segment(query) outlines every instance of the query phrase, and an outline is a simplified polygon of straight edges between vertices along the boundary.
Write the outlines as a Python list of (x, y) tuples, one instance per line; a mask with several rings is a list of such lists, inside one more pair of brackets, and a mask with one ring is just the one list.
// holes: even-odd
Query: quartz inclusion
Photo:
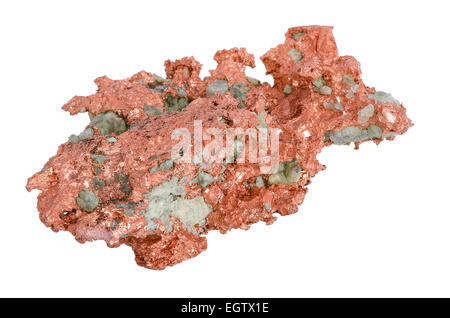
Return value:
[[(70, 231), (79, 242), (104, 240), (110, 248), (127, 244), (134, 250), (137, 264), (152, 269), (162, 269), (197, 255), (206, 249), (206, 234), (213, 229), (224, 233), (234, 228), (248, 229), (251, 224), (261, 221), (270, 224), (276, 220), (276, 215), (294, 214), (303, 200), (312, 177), (325, 168), (315, 158), (324, 146), (354, 143), (357, 149), (361, 142), (373, 141), (377, 144), (386, 139), (392, 140), (398, 135), (405, 133), (412, 124), (403, 105), (390, 94), (366, 86), (362, 81), (359, 63), (352, 56), (339, 56), (331, 27), (307, 26), (288, 29), (283, 43), (270, 50), (261, 58), (274, 82), (273, 86), (246, 75), (245, 68), (255, 66), (254, 57), (243, 48), (218, 51), (214, 57), (218, 65), (206, 79), (199, 78), (201, 64), (191, 57), (165, 62), (166, 78), (143, 71), (123, 80), (112, 80), (104, 76), (95, 80), (99, 90), (88, 97), (76, 96), (62, 107), (72, 115), (87, 111), (92, 121), (81, 133), (70, 136), (68, 141), (60, 146), (56, 155), (50, 159), (43, 169), (28, 180), (27, 190), (39, 189), (38, 206), (41, 221), (55, 231)], [(234, 163), (243, 146), (235, 142), (230, 162), (206, 164), (198, 160), (180, 164), (171, 157), (171, 150), (178, 141), (171, 138), (171, 132), (184, 128), (193, 134), (195, 120), (202, 120), (203, 129), (212, 127), (224, 130), (231, 127), (250, 128), (280, 128), (279, 165), (270, 173), (262, 174), (257, 163)]]

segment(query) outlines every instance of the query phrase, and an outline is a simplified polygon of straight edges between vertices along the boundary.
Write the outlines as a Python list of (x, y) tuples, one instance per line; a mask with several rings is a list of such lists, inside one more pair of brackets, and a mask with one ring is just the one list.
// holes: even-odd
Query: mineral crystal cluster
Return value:
[[(412, 124), (402, 104), (390, 94), (366, 86), (361, 79), (360, 65), (352, 56), (339, 56), (331, 27), (306, 26), (290, 28), (285, 35), (285, 41), (262, 56), (268, 74), (273, 75), (274, 85), (246, 76), (245, 67), (254, 67), (254, 57), (243, 48), (218, 51), (214, 56), (217, 66), (208, 77), (200, 79), (201, 64), (191, 57), (165, 62), (166, 78), (143, 71), (123, 80), (112, 80), (105, 76), (96, 79), (97, 93), (86, 97), (76, 96), (62, 107), (72, 115), (87, 112), (91, 122), (81, 133), (69, 137), (42, 169), (28, 180), (27, 190), (39, 189), (38, 206), (41, 221), (54, 231), (66, 230), (72, 233), (79, 242), (104, 240), (110, 248), (127, 244), (133, 249), (138, 265), (159, 270), (195, 256), (207, 248), (206, 234), (213, 229), (225, 233), (234, 228), (248, 229), (251, 224), (261, 221), (271, 225), (276, 219), (276, 215), (294, 214), (303, 201), (311, 178), (325, 167), (315, 158), (324, 146), (354, 144), (357, 149), (361, 142), (392, 140), (398, 135), (405, 133)], [(258, 132), (276, 127), (276, 143), (270, 143), (274, 136), (267, 135), (267, 158), (278, 158), (270, 170), (261, 170), (262, 162), (246, 159), (246, 146), (251, 143), (251, 136), (232, 139), (231, 152), (207, 146), (221, 133), (226, 134), (231, 128)], [(224, 155), (221, 160), (203, 160), (216, 150)], [(192, 146), (174, 151), (182, 138)], [(195, 137), (201, 124), (200, 141)], [(206, 133), (215, 128), (214, 138)], [(194, 150), (200, 146), (200, 157)], [(192, 160), (181, 160), (187, 155)]]

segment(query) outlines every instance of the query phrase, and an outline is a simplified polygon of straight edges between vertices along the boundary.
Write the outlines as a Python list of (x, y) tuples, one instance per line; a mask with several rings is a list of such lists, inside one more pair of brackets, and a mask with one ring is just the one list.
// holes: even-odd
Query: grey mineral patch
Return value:
[(97, 190), (105, 187), (106, 186), (106, 182), (104, 180), (97, 177), (96, 177), (95, 178), (94, 177), (92, 181), (93, 185), (93, 188)]
[(98, 128), (100, 132), (103, 136), (112, 134), (113, 133), (119, 135), (127, 130), (126, 124), (124, 119), (111, 110), (107, 112), (101, 113), (95, 116), (89, 124)]
[(110, 228), (113, 230), (115, 230), (118, 224), (122, 222), (122, 219), (120, 218), (114, 218), (111, 223)]
[(161, 185), (153, 187), (148, 193), (143, 194), (143, 197), (148, 200), (148, 209), (142, 212), (148, 224), (146, 228), (154, 229), (154, 223), (153, 219), (157, 219), (161, 221), (167, 230), (171, 233), (172, 227), (172, 222), (169, 218), (171, 214), (172, 203), (174, 202), (175, 198), (184, 197), (185, 195), (185, 188), (184, 184), (178, 184), (178, 179), (176, 177), (169, 181), (164, 181)]
[(313, 81), (312, 82), (313, 86), (315, 87), (313, 90), (318, 93), (322, 95), (331, 95), (332, 91), (332, 88), (328, 86), (327, 85), (326, 81), (321, 77), (320, 77)]
[(374, 124), (372, 124), (367, 128), (369, 139), (377, 138), (381, 138), (382, 136), (382, 129), (378, 126)]
[(115, 143), (117, 142), (117, 139), (116, 138), (111, 136), (112, 137), (107, 137), (106, 139), (108, 142)]
[(136, 202), (129, 202), (125, 203), (121, 203), (116, 205), (115, 208), (123, 208), (124, 210), (124, 214), (127, 216), (129, 216), (133, 214), (138, 203)]
[(156, 116), (160, 115), (164, 113), (164, 111), (161, 107), (149, 105), (144, 105), (144, 112), (147, 114)]
[(210, 174), (202, 171), (202, 172), (199, 173), (197, 178), (197, 182), (201, 187), (205, 187), (209, 185), (214, 181), (214, 177)]
[(374, 114), (375, 109), (373, 105), (371, 103), (363, 108), (358, 112), (358, 123), (361, 124), (366, 123)]
[(182, 88), (181, 87), (177, 87), (176, 90), (177, 95), (182, 97), (186, 97), (187, 95), (186, 91)]
[(349, 126), (339, 131), (330, 131), (326, 134), (329, 139), (330, 140), (335, 144), (340, 145), (345, 144), (351, 142), (355, 142), (360, 141), (367, 138), (367, 133), (362, 130), (358, 127), (353, 126)]
[(154, 173), (160, 171), (165, 171), (172, 170), (174, 167), (174, 160), (170, 159), (169, 159), (165, 161), (156, 166), (155, 166), (150, 169), (150, 173)]
[(334, 103), (334, 107), (336, 110), (343, 111), (345, 110), (344, 106), (340, 103), (336, 102), (338, 103)]
[(91, 154), (91, 158), (96, 164), (100, 164), (107, 160), (108, 158), (107, 156), (99, 154)]
[(351, 99), (353, 98), (355, 93), (357, 93), (359, 89), (359, 85), (357, 84), (355, 84), (350, 86), (350, 90), (348, 90), (345, 96), (346, 98)]
[(238, 100), (245, 100), (247, 99), (246, 94), (250, 89), (248, 85), (240, 82), (237, 82), (233, 84), (233, 85), (230, 89), (230, 94), (231, 92), (232, 96)]
[(128, 177), (123, 173), (115, 173), (114, 177), (114, 181), (119, 182), (121, 187), (120, 186), (121, 191), (128, 195), (130, 195), (132, 191), (131, 185), (130, 185)]
[(207, 216), (212, 212), (212, 207), (205, 202), (203, 196), (198, 196), (191, 199), (187, 199), (183, 198), (178, 199), (173, 202), (171, 208), (171, 215), (179, 219), (184, 227), (188, 229), (191, 233), (197, 234), (195, 227), (205, 225)]
[(101, 168), (96, 166), (95, 168), (94, 166), (94, 171), (95, 175), (100, 175), (102, 172)]
[(296, 159), (291, 160), (293, 161), (288, 161), (280, 163), (276, 166), (272, 174), (269, 176), (268, 183), (272, 185), (277, 184), (283, 184), (289, 186), (299, 181), (301, 173), (301, 169)]
[(246, 103), (241, 101), (241, 102), (238, 103), (237, 107), (238, 109), (242, 109), (247, 107)]
[[(155, 230), (157, 227), (157, 223), (150, 219), (150, 220), (145, 221), (147, 222), (147, 227), (145, 227), (149, 230)], [(170, 220), (170, 228), (168, 228), (168, 232), (171, 232), (172, 227), (172, 223)], [(146, 212), (144, 211), (140, 211), (141, 214), (143, 214)]]
[(256, 187), (261, 188), (263, 188), (265, 185), (263, 178), (260, 176), (258, 176), (255, 181), (255, 183)]
[(86, 128), (86, 129), (77, 136), (78, 135), (72, 135), (70, 136), (68, 141), (72, 143), (76, 143), (86, 139), (89, 138), (93, 137), (94, 133), (93, 129), (91, 128)]
[(155, 160), (161, 157), (161, 154), (156, 154), (152, 155), (149, 159), (151, 161)]
[(154, 80), (158, 83), (163, 83), (167, 81), (168, 81), (168, 80), (158, 75), (154, 74), (153, 75)]
[(289, 50), (288, 53), (292, 59), (296, 62), (300, 62), (302, 60), (303, 56), (301, 52), (294, 48), (293, 48)]
[(92, 192), (88, 189), (83, 189), (85, 190), (80, 191), (76, 200), (77, 205), (84, 211), (88, 212), (92, 212), (98, 205), (99, 204), (99, 200), (97, 196)]
[(77, 135), (72, 134), (72, 135), (69, 136), (68, 141), (72, 143), (76, 143), (79, 142), (79, 139)]
[(94, 132), (92, 128), (88, 128), (86, 129), (82, 132), (80, 133), (78, 137), (80, 141), (84, 140), (85, 139), (93, 137)]
[(206, 223), (206, 218), (212, 211), (212, 207), (205, 203), (204, 199), (200, 196), (189, 199), (185, 199), (185, 179), (179, 180), (175, 177), (169, 181), (165, 181), (160, 185), (154, 187), (142, 196), (148, 200), (148, 209), (142, 212), (147, 222), (147, 228), (154, 229), (156, 226), (154, 219), (160, 220), (169, 233), (172, 229), (172, 222), (170, 216), (176, 217), (181, 221), (182, 225), (194, 234), (198, 234), (195, 228), (196, 224), (200, 226)]
[(155, 86), (150, 88), (149, 90), (152, 92), (160, 93), (160, 94), (164, 93), (165, 89), (169, 87), (169, 85), (167, 84), (161, 84), (159, 85), (155, 85)]
[(246, 78), (248, 82), (249, 82), (253, 85), (256, 86), (260, 86), (261, 84), (260, 80), (257, 79), (249, 76), (246, 77)]
[(180, 111), (188, 106), (189, 102), (189, 100), (185, 97), (175, 97), (169, 94), (166, 98), (164, 102), (164, 105), (167, 111), (167, 113), (170, 113), (174, 111)]
[(297, 41), (298, 39), (306, 35), (305, 34), (304, 32), (296, 32), (298, 33), (294, 33), (292, 36), (294, 39), (295, 40)]
[(290, 95), (292, 92), (292, 86), (288, 84), (283, 88), (283, 93), (286, 95)]
[(216, 93), (222, 95), (224, 95), (228, 89), (228, 81), (224, 80), (216, 80), (207, 86), (206, 91), (209, 97), (214, 97)]
[(331, 95), (332, 91), (332, 88), (328, 86), (323, 86), (321, 87), (316, 91), (320, 94), (323, 95)]
[(356, 84), (352, 75), (348, 74), (344, 74), (342, 80), (343, 84), (348, 85), (350, 85), (351, 86)]
[(371, 99), (375, 99), (377, 102), (378, 103), (388, 102), (394, 104), (399, 107), (401, 107), (401, 103), (390, 94), (382, 91), (378, 91), (374, 94), (368, 94), (368, 98)]
[(328, 131), (325, 138), (331, 140), (334, 144), (341, 145), (346, 144), (352, 142), (357, 142), (370, 139), (377, 138), (381, 138), (382, 132), (381, 128), (379, 126), (372, 124), (366, 129), (362, 129), (358, 127), (353, 126), (349, 126), (339, 131)]
[(330, 102), (324, 102), (324, 104), (323, 104), (326, 109), (336, 110), (343, 111), (345, 110), (344, 106), (340, 103), (338, 102), (332, 101)]
[(385, 133), (383, 137), (386, 138), (387, 138), (395, 137), (399, 134), (393, 131), (388, 131), (390, 132)]
[(319, 88), (328, 84), (326, 82), (320, 75), (320, 77), (311, 82), (316, 88)]

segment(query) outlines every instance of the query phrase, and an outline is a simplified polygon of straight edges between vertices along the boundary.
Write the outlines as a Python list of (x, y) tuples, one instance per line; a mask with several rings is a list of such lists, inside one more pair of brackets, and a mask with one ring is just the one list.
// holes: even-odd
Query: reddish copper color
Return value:
[[(333, 143), (327, 136), (329, 131), (339, 131), (349, 126), (367, 129), (371, 124), (381, 128), (381, 136), (370, 138), (377, 144), (384, 139), (393, 140), (396, 134), (403, 134), (413, 123), (407, 118), (405, 108), (390, 101), (377, 101), (367, 95), (375, 93), (375, 89), (364, 86), (359, 63), (351, 56), (339, 56), (331, 27), (308, 26), (288, 29), (284, 43), (270, 50), (262, 58), (268, 73), (274, 77), (274, 86), (246, 79), (245, 66), (255, 67), (254, 57), (243, 48), (218, 51), (214, 58), (218, 64), (209, 77), (202, 80), (199, 76), (201, 64), (191, 57), (165, 62), (167, 81), (144, 71), (123, 80), (112, 80), (104, 76), (95, 80), (99, 91), (87, 97), (75, 96), (62, 108), (72, 114), (87, 111), (94, 115), (112, 110), (124, 119), (128, 129), (119, 135), (102, 136), (96, 127), (88, 126), (94, 130), (94, 135), (81, 141), (62, 144), (43, 169), (28, 180), (27, 190), (39, 189), (38, 206), (41, 221), (55, 231), (65, 230), (71, 232), (79, 242), (103, 240), (112, 248), (125, 243), (133, 248), (138, 265), (154, 269), (163, 269), (195, 256), (206, 249), (206, 232), (218, 229), (222, 234), (234, 228), (248, 229), (251, 224), (261, 221), (270, 224), (276, 220), (274, 213), (285, 215), (295, 213), (303, 200), (312, 176), (325, 168), (315, 159), (321, 149)], [(250, 128), (261, 124), (258, 115), (265, 111), (265, 124), (280, 129), (279, 162), (296, 160), (301, 168), (300, 180), (289, 186), (282, 184), (268, 184), (269, 174), (261, 175), (258, 163), (226, 164), (215, 163), (207, 167), (192, 163), (175, 163), (172, 170), (149, 172), (153, 168), (171, 157), (171, 148), (179, 141), (171, 138), (172, 130), (186, 127), (193, 134), (193, 120), (201, 120), (204, 128), (213, 127), (223, 130), (232, 127)], [(189, 182), (201, 171), (205, 171), (214, 177), (214, 182), (207, 186), (186, 182), (186, 199), (200, 196), (213, 208), (204, 224), (196, 224), (196, 231), (188, 231), (177, 218), (171, 216), (172, 228), (168, 230), (160, 220), (154, 219), (157, 228), (149, 229), (145, 217), (139, 211), (147, 209), (149, 202), (143, 195), (166, 180), (185, 177)], [(216, 80), (227, 80), (229, 89), (237, 82), (249, 86), (245, 100), (237, 100), (229, 90), (223, 95), (209, 96), (205, 88)], [(77, 203), (77, 197), (82, 189), (89, 189), (100, 200), (92, 212), (83, 211)], [(168, 112), (164, 103), (169, 96), (179, 96), (181, 87), (190, 104), (182, 110)], [(373, 104), (374, 112), (363, 122), (358, 119), (358, 113), (369, 104)], [(159, 115), (145, 113), (145, 106), (158, 106), (163, 113)], [(92, 153), (105, 155), (108, 159), (101, 163), (94, 163)], [(123, 204), (135, 202), (134, 213), (126, 213)], [(257, 176), (262, 176), (264, 187), (255, 186)], [(104, 183), (99, 186), (94, 183), (94, 178), (100, 178)], [(355, 142), (356, 147), (367, 139)], [(116, 137), (116, 143), (106, 138)], [(319, 77), (323, 84), (317, 85)]]

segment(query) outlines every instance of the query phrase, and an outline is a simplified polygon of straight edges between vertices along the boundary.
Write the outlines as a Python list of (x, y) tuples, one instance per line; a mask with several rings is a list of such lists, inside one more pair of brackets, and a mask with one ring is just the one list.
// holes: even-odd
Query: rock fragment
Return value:
[(274, 172), (270, 175), (268, 180), (269, 184), (273, 185), (278, 184), (283, 184), (289, 186), (299, 181), (301, 173), (301, 169), (298, 164), (297, 160), (293, 159), (295, 160), (280, 163), (275, 168)]
[(382, 91), (376, 91), (375, 94), (369, 94), (368, 97), (370, 99), (374, 99), (379, 103), (388, 102), (394, 104), (399, 107), (401, 107), (401, 103), (390, 94)]
[(91, 191), (89, 189), (85, 189), (81, 191), (80, 191), (77, 198), (76, 197), (76, 202), (80, 208), (84, 211), (88, 212), (92, 212), (98, 205), (99, 204), (99, 200), (97, 196)]
[(237, 82), (233, 84), (233, 85), (230, 89), (230, 94), (231, 92), (232, 96), (238, 100), (245, 100), (247, 99), (246, 94), (250, 89), (246, 84), (239, 82)]
[(72, 135), (70, 136), (68, 141), (72, 143), (76, 143), (92, 137), (93, 137), (94, 133), (94, 132), (92, 128), (86, 128), (86, 129), (77, 136), (78, 135)]
[(163, 114), (164, 113), (163, 109), (157, 106), (145, 105), (144, 106), (144, 112), (151, 115), (158, 116)]
[(358, 123), (361, 124), (366, 123), (374, 114), (375, 109), (373, 105), (371, 103), (363, 108), (358, 112)]
[(292, 49), (290, 49), (288, 53), (289, 53), (290, 57), (296, 62), (300, 62), (302, 60), (303, 56), (301, 52), (294, 48)]
[(140, 266), (160, 270), (196, 256), (206, 249), (206, 233), (217, 230), (224, 234), (232, 229), (247, 229), (256, 222), (274, 223), (276, 215), (288, 215), (296, 212), (303, 201), (312, 177), (325, 168), (316, 158), (323, 147), (355, 143), (355, 149), (362, 143), (372, 141), (377, 144), (405, 133), (412, 124), (403, 105), (390, 94), (379, 91), (363, 83), (359, 63), (351, 56), (339, 56), (331, 27), (305, 26), (288, 29), (285, 42), (271, 49), (261, 57), (268, 75), (273, 77), (273, 85), (250, 77), (246, 73), (247, 67), (255, 67), (255, 57), (242, 48), (217, 51), (214, 58), (218, 65), (207, 78), (200, 78), (201, 64), (192, 57), (165, 62), (166, 78), (144, 71), (122, 80), (112, 80), (105, 76), (95, 79), (99, 90), (90, 96), (75, 96), (62, 108), (73, 114), (88, 112), (91, 123), (78, 135), (72, 135), (42, 169), (28, 180), (27, 189), (40, 191), (38, 208), (42, 222), (56, 231), (70, 231), (80, 242), (104, 240), (111, 248), (126, 244), (133, 249), (136, 261)]
[(98, 114), (91, 121), (90, 125), (98, 128), (100, 132), (103, 136), (112, 134), (114, 133), (118, 135), (126, 131), (127, 128), (124, 119), (119, 116), (113, 111), (109, 111), (107, 112)]
[(314, 91), (322, 95), (331, 95), (332, 91), (332, 88), (328, 86), (327, 85), (326, 81), (321, 77), (320, 77), (315, 80), (312, 83), (315, 88)]
[(353, 126), (349, 126), (339, 131), (328, 131), (325, 138), (331, 140), (334, 144), (341, 145), (346, 144), (352, 142), (358, 142), (375, 138), (381, 138), (382, 132), (381, 128), (379, 126), (372, 124), (366, 129), (362, 129), (358, 127)]
[(164, 105), (166, 109), (169, 114), (172, 112), (176, 111), (180, 111), (185, 108), (189, 104), (189, 100), (185, 97), (175, 97), (169, 94), (166, 98), (164, 102)]
[(224, 80), (216, 80), (207, 86), (206, 91), (209, 97), (213, 97), (216, 95), (214, 94), (224, 95), (228, 89), (228, 81)]

